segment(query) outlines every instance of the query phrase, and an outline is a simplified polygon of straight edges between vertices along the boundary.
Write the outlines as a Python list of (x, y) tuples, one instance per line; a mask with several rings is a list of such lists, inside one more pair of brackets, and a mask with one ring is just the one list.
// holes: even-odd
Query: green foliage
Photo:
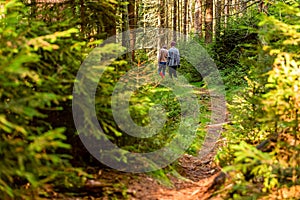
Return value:
[[(201, 75), (201, 73), (206, 73), (204, 72), (199, 73), (199, 71), (195, 68), (198, 66), (194, 66), (183, 56), (181, 56), (180, 62), (180, 66), (177, 71), (179, 72), (177, 73), (184, 75), (187, 80), (191, 83), (201, 82), (203, 79), (203, 77)], [(177, 45), (181, 55), (188, 55), (196, 53), (198, 54), (202, 54), (203, 58), (204, 59), (199, 61), (201, 62), (198, 64), (202, 64), (205, 65), (205, 59), (207, 59), (207, 56), (205, 51), (200, 51), (202, 52), (197, 51), (200, 49), (186, 48), (186, 41), (182, 40), (183, 41), (179, 41), (179, 43)], [(202, 41), (197, 38), (193, 38), (192, 40), (199, 43), (202, 47), (204, 45), (203, 41)], [(202, 66), (202, 69), (205, 69), (205, 66)], [(191, 47), (192, 47), (192, 45), (188, 46)], [(196, 56), (200, 56), (202, 55), (198, 55)]]
[[(149, 134), (156, 134), (155, 137), (147, 138), (144, 139), (132, 137), (119, 129), (113, 118), (110, 101), (110, 96), (112, 93), (116, 82), (121, 81), (116, 77), (120, 77), (124, 72), (117, 70), (108, 70), (104, 73), (106, 77), (105, 79), (101, 79), (97, 94), (97, 104), (96, 108), (98, 113), (105, 117), (98, 118), (100, 123), (104, 128), (105, 133), (109, 135), (110, 139), (117, 143), (121, 147), (130, 151), (139, 152), (146, 152), (155, 150), (160, 148), (172, 140), (177, 133), (180, 122), (181, 114), (181, 108), (177, 98), (181, 97), (176, 97), (171, 89), (155, 83), (149, 84), (142, 84), (133, 94), (130, 99), (129, 108), (130, 115), (134, 123), (140, 126), (147, 126), (150, 122), (149, 112), (153, 109), (161, 115), (161, 120), (167, 118), (162, 128), (158, 130), (153, 127), (149, 129)], [(139, 68), (137, 66), (133, 66), (132, 72), (134, 76), (138, 76), (141, 83), (145, 82), (149, 77), (153, 77), (154, 65), (152, 68), (148, 69), (143, 68), (142, 70), (145, 76), (135, 71)], [(105, 80), (110, 80), (110, 83), (105, 84)], [(189, 95), (184, 92), (183, 91), (182, 96)], [(117, 69), (122, 67), (116, 65), (115, 68)], [(154, 108), (157, 104), (161, 107)], [(102, 87), (103, 83), (106, 87)], [(107, 104), (107, 107), (102, 106)], [(122, 113), (122, 110), (117, 112)]]
[[(104, 66), (106, 56), (111, 53), (107, 53), (109, 48), (115, 49), (116, 56), (122, 53), (122, 48), (116, 45), (112, 47), (109, 45), (104, 45), (96, 49), (95, 57), (89, 56), (93, 61), (87, 62), (86, 68), (88, 69), (85, 78), (90, 80), (77, 92), (86, 96), (88, 89), (92, 83), (98, 85), (95, 97), (95, 106), (98, 120), (107, 138), (121, 148), (133, 152), (145, 152), (154, 151), (163, 147), (179, 135), (179, 125), (189, 126), (194, 119), (190, 118), (184, 122), (180, 122), (183, 111), (177, 99), (181, 98), (185, 99), (192, 94), (184, 88), (175, 96), (172, 89), (165, 87), (157, 81), (158, 77), (154, 64), (145, 63), (145, 55), (141, 51), (137, 60), (141, 61), (136, 65), (134, 64), (130, 65), (126, 62), (117, 60), (112, 61), (109, 65)], [(120, 127), (126, 127), (126, 124), (118, 124), (114, 118), (114, 114), (112, 108), (114, 101), (112, 98), (117, 86), (122, 83), (124, 84), (116, 95), (119, 101), (123, 101), (129, 94), (130, 98), (128, 107), (117, 110), (117, 115), (122, 116), (129, 112), (131, 118), (136, 125), (144, 127), (154, 122), (147, 130), (152, 137), (146, 138), (132, 137)], [(91, 130), (93, 122), (89, 118), (89, 104), (78, 104), (83, 113), (82, 116), (86, 122), (86, 126), (80, 132), (84, 134), (91, 134), (91, 137), (101, 137), (97, 139), (103, 139), (104, 135), (100, 134), (96, 134), (98, 130)], [(199, 149), (205, 133), (203, 126), (196, 134), (197, 139), (189, 150), (189, 152), (196, 153)], [(112, 155), (111, 159), (123, 162), (127, 162), (124, 155)], [(206, 111), (204, 115), (199, 117), (199, 121), (205, 125)], [(156, 112), (159, 117), (150, 118), (152, 111)], [(173, 81), (167, 78), (161, 82), (172, 84)], [(89, 63), (96, 71), (90, 72)], [(166, 120), (161, 127), (158, 121)], [(104, 58), (103, 62), (98, 63), (99, 58)], [(132, 93), (129, 89), (131, 86), (135, 89)], [(208, 107), (203, 106), (203, 112)], [(185, 133), (180, 133), (183, 138)], [(116, 102), (117, 105), (123, 102)], [(107, 57), (113, 57), (113, 54)], [(101, 72), (101, 76), (97, 72)], [(189, 139), (187, 135), (185, 139)], [(190, 107), (185, 109), (192, 109)], [(208, 101), (207, 99), (202, 101)]]
[[(0, 61), (0, 99), (0, 130), (1, 134), (0, 151), (0, 199), (36, 199), (40, 197), (52, 198), (49, 189), (58, 191), (66, 189), (73, 191), (84, 184), (85, 178), (89, 176), (79, 169), (71, 167), (70, 161), (73, 155), (79, 157), (84, 150), (72, 143), (73, 139), (78, 137), (74, 128), (71, 113), (71, 104), (74, 79), (84, 57), (90, 53), (90, 48), (100, 43), (99, 39), (103, 39), (114, 34), (117, 16), (115, 6), (119, 3), (113, 0), (97, 1), (76, 1), (53, 4), (24, 1), (24, 5), (18, 1), (1, 1), (1, 14), (0, 22), (1, 26)], [(118, 80), (130, 69), (141, 67), (148, 59), (147, 54), (141, 51), (137, 51), (138, 66), (131, 66), (125, 61), (121, 59), (115, 61), (109, 66), (97, 66), (106, 70), (100, 80), (96, 73), (88, 77), (89, 81), (98, 83), (98, 89), (96, 93), (95, 106), (100, 124), (111, 140), (125, 149), (135, 152), (141, 152), (158, 149), (173, 139), (178, 132), (180, 116), (184, 111), (180, 108), (178, 99), (171, 90), (155, 84), (144, 84), (133, 95), (130, 102), (130, 113), (134, 121), (139, 125), (145, 126), (150, 122), (149, 113), (155, 104), (161, 104), (164, 109), (167, 120), (158, 137), (154, 137), (147, 140), (137, 140), (124, 134), (117, 126), (114, 121), (111, 109), (111, 95)], [(106, 45), (101, 49), (100, 56), (104, 57), (109, 54), (117, 55), (123, 50), (118, 45)], [(200, 147), (200, 141), (196, 140), (188, 151), (195, 154)], [(203, 140), (204, 130), (202, 126), (197, 133), (197, 139)], [(200, 116), (199, 122), (205, 124), (207, 115)], [(200, 80), (198, 76), (192, 73), (191, 80)], [(180, 97), (184, 97), (191, 94), (183, 90)], [(86, 125), (87, 130), (91, 122), (87, 117)], [(142, 78), (154, 78), (145, 73)], [(191, 125), (190, 118), (185, 125)], [(84, 112), (86, 105), (81, 105)], [(155, 71), (152, 65), (149, 70)], [(187, 72), (195, 69), (190, 67)], [(121, 160), (122, 156), (115, 158)], [(85, 91), (80, 91), (83, 95)], [(206, 111), (206, 107), (201, 109)]]
[(186, 79), (190, 82), (198, 82), (202, 81), (202, 77), (201, 75), (194, 66), (193, 66), (183, 58), (181, 58), (180, 68), (179, 66), (178, 71), (179, 73), (184, 75)]
[(242, 44), (246, 44), (248, 45), (253, 44), (257, 44), (258, 42), (257, 34), (253, 30), (257, 29), (258, 19), (258, 14), (256, 10), (252, 10), (245, 13), (241, 16), (237, 18), (229, 18), (228, 22), (224, 28), (223, 32), (216, 40), (212, 46), (212, 55), (219, 69), (224, 69), (228, 68), (241, 67), (240, 64), (239, 59), (243, 51), (247, 47)]
[[(278, 199), (288, 198), (289, 199), (299, 199), (299, 192), (296, 191), (300, 184), (299, 180), (300, 172), (299, 161), (300, 143), (300, 130), (299, 123), (300, 117), (299, 110), (300, 102), (298, 88), (300, 87), (299, 76), (299, 70), (300, 66), (299, 57), (299, 18), (300, 14), (299, 5), (296, 1), (289, 1), (289, 3), (276, 2), (270, 8), (271, 12), (279, 12), (283, 15), (277, 15), (263, 16), (260, 24), (259, 35), (262, 40), (262, 48), (258, 46), (258, 61), (249, 60), (251, 71), (248, 78), (248, 86), (243, 95), (237, 96), (231, 110), (233, 114), (233, 126), (229, 127), (229, 132), (225, 135), (229, 138), (230, 142), (218, 156), (219, 160), (222, 165), (229, 165), (224, 169), (230, 171), (235, 175), (234, 184), (229, 194), (235, 194), (237, 199), (252, 195), (266, 197), (266, 199), (275, 197)], [(250, 144), (256, 144), (261, 142), (263, 139), (266, 144), (258, 149)], [(289, 190), (287, 194), (283, 195), (278, 191)]]
[(255, 9), (242, 14), (244, 15), (235, 18), (233, 17), (229, 18), (229, 20), (223, 28), (222, 34), (217, 38), (210, 47), (210, 53), (222, 75), (226, 88), (227, 89), (231, 89), (242, 86), (246, 85), (244, 77), (249, 70), (249, 66), (241, 64), (240, 60), (243, 53), (252, 46), (258, 44), (258, 38), (257, 33), (255, 30), (258, 23), (257, 11)]
[(75, 66), (79, 64), (81, 44), (70, 37), (79, 32), (75, 29), (66, 27), (62, 31), (54, 32), (55, 23), (48, 27), (37, 18), (31, 18), (28, 14), (30, 8), (17, 1), (10, 1), (5, 3), (1, 0), (1, 16), (0, 20), (1, 28), (0, 59), (1, 63), (0, 78), (1, 85), (0, 90), (0, 130), (1, 134), (0, 151), (1, 156), (0, 169), (0, 199), (33, 199), (40, 195), (47, 195), (47, 185), (54, 183), (57, 178), (67, 177), (63, 185), (77, 187), (82, 184), (83, 179), (76, 174), (80, 172), (69, 164), (70, 155), (60, 153), (72, 148), (66, 141), (65, 128), (52, 126), (51, 122), (46, 119), (48, 110), (58, 111), (62, 109), (62, 104), (71, 99), (70, 93), (74, 76), (72, 72), (76, 70)]

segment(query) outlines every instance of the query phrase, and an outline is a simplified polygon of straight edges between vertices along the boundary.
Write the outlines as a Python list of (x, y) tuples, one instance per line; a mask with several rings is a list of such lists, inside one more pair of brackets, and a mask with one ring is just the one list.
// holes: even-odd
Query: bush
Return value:
[(51, 27), (47, 27), (38, 19), (28, 19), (28, 7), (17, 1), (10, 1), (5, 4), (1, 1), (2, 8), (0, 21), (1, 27), (0, 62), (0, 80), (1, 84), (0, 95), (1, 100), (0, 107), (0, 129), (1, 133), (0, 152), (1, 156), (0, 167), (0, 193), (1, 199), (33, 199), (40, 195), (47, 195), (48, 185), (55, 182), (57, 178), (64, 179), (63, 186), (68, 187), (79, 187), (83, 180), (77, 176), (78, 169), (73, 168), (69, 163), (70, 155), (59, 153), (72, 148), (66, 142), (65, 127), (52, 127), (51, 121), (46, 120), (48, 110), (57, 111), (62, 109), (61, 105), (71, 99), (70, 92), (74, 76), (71, 69), (79, 63), (81, 44), (73, 40), (71, 36), (78, 33), (76, 29), (67, 29), (63, 31), (52, 33)]
[[(230, 89), (246, 85), (246, 81), (243, 77), (246, 75), (249, 70), (249, 65), (245, 65), (241, 63), (241, 59), (245, 54), (245, 50), (249, 53), (248, 49), (255, 45), (259, 44), (259, 41), (256, 29), (259, 21), (257, 16), (258, 16), (257, 10), (252, 10), (242, 14), (244, 15), (236, 18), (231, 17), (223, 29), (222, 33), (213, 43), (210, 47), (210, 53), (216, 64), (218, 68), (221, 72), (226, 86), (226, 89)], [(247, 56), (253, 56), (253, 54)]]
[[(264, 42), (262, 49), (258, 48), (258, 58), (257, 62), (251, 62), (251, 72), (248, 78), (248, 86), (243, 96), (235, 97), (238, 103), (233, 105), (234, 125), (230, 127), (230, 135), (227, 134), (230, 142), (220, 153), (218, 157), (221, 164), (225, 166), (228, 165), (224, 170), (229, 171), (236, 177), (233, 180), (234, 185), (230, 190), (229, 194), (238, 199), (248, 196), (262, 197), (268, 199), (272, 198), (281, 199), (299, 199), (299, 175), (300, 177), (299, 159), (300, 131), (299, 122), (300, 118), (299, 111), (300, 102), (298, 88), (300, 87), (299, 74), (299, 48), (295, 48), (300, 40), (299, 27), (299, 5), (295, 0), (288, 3), (276, 2), (269, 8), (272, 13), (280, 10), (281, 16), (262, 16), (259, 33)], [(288, 191), (284, 195), (282, 191)], [(260, 144), (255, 147), (251, 145)], [(298, 16), (296, 21), (295, 16)]]

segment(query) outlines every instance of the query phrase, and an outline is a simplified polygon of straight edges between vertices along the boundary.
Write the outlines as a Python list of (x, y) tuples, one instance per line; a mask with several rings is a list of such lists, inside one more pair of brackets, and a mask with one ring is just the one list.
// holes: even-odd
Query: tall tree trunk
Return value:
[(205, 43), (210, 43), (212, 42), (213, 32), (213, 0), (206, 0), (205, 18)]
[(164, 29), (166, 26), (165, 21), (166, 15), (165, 17), (166, 12), (165, 10), (166, 4), (166, 0), (159, 0), (159, 19), (158, 17), (159, 21), (158, 23), (159, 29), (160, 38), (159, 36), (158, 46), (160, 47), (164, 44), (165, 44), (166, 40), (165, 42), (166, 39), (164, 33), (165, 35), (165, 31)]
[(135, 3), (135, 23), (137, 27), (135, 28), (139, 28), (140, 26), (140, 22), (139, 24), (140, 21), (139, 14), (140, 10), (139, 12), (139, 6), (141, 2), (139, 1), (141, 0), (136, 0)]
[(177, 25), (177, 0), (174, 0), (173, 3), (173, 40), (175, 41), (177, 40), (176, 36), (176, 32), (177, 28), (176, 29)]
[(226, 19), (225, 12), (226, 5), (225, 4), (225, 0), (221, 0), (221, 24), (224, 29), (225, 25), (225, 19), (226, 21), (225, 17)]
[(230, 7), (230, 0), (224, 0), (224, 27), (226, 27), (228, 22)]
[(135, 34), (134, 30), (136, 25), (135, 10), (135, 0), (129, 0), (128, 9), (128, 17), (129, 23), (130, 37), (130, 41), (131, 57), (131, 61), (134, 62), (135, 60), (135, 43), (136, 39), (135, 38)]
[(215, 15), (215, 37), (217, 41), (220, 36), (221, 22), (221, 9), (222, 5), (221, 4), (221, 0), (216, 0)]
[[(121, 28), (122, 36), (122, 46), (123, 46), (128, 49), (130, 46), (129, 42), (130, 42), (129, 40), (130, 36), (127, 31), (129, 30), (129, 25), (128, 21), (129, 23), (128, 16), (128, 6), (127, 4), (123, 4), (122, 17), (122, 24)], [(127, 52), (124, 56), (126, 57), (123, 59), (128, 59), (130, 55)], [(126, 2), (126, 0), (123, 0), (123, 2)]]
[(188, 25), (187, 32), (190, 33), (190, 31), (194, 28), (193, 13), (193, 3), (195, 3), (191, 0), (190, 0), (188, 4), (189, 4), (188, 13)]
[(181, 7), (180, 1), (181, 0), (177, 0), (177, 31), (180, 35), (181, 27), (181, 12), (180, 5)]
[(188, 18), (187, 19), (188, 15), (188, 11), (187, 13), (188, 9), (188, 0), (184, 0), (184, 6), (183, 10), (184, 8), (183, 13), (184, 17), (183, 24), (183, 33), (185, 38), (187, 34), (187, 26), (188, 20), (187, 22)]
[[(171, 29), (172, 25), (171, 25), (172, 23), (170, 15), (171, 17), (172, 15), (172, 9), (170, 9), (170, 1), (172, 0), (166, 0), (166, 12), (165, 10), (166, 21), (165, 19), (166, 28), (168, 28), (168, 30)], [(166, 37), (166, 44), (168, 44), (171, 39), (169, 38), (172, 37), (172, 34), (170, 37), (170, 34), (167, 34)]]
[(202, 17), (202, 0), (196, 0), (195, 5), (195, 14), (194, 25), (196, 34), (200, 37), (198, 38), (202, 38), (202, 25), (203, 27), (202, 20), (203, 22)]

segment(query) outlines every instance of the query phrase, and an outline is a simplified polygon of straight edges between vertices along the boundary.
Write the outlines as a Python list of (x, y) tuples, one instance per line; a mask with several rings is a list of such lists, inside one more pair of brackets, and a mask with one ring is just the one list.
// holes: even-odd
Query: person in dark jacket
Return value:
[(180, 57), (179, 50), (175, 47), (176, 43), (177, 42), (173, 41), (171, 43), (171, 47), (168, 51), (168, 60), (167, 64), (169, 68), (169, 74), (172, 79), (174, 77), (177, 78), (177, 74), (176, 71), (178, 67), (180, 64)]

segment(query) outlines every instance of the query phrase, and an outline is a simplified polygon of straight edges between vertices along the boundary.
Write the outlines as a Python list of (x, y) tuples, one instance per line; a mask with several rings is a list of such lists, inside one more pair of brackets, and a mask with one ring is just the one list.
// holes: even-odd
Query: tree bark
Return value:
[(165, 44), (166, 40), (165, 42), (166, 39), (164, 33), (165, 35), (165, 31), (164, 28), (166, 28), (165, 20), (166, 16), (165, 17), (166, 12), (165, 9), (166, 5), (164, 4), (166, 4), (166, 0), (159, 0), (159, 20), (158, 24), (159, 28), (159, 33), (160, 35), (158, 43), (159, 48), (164, 44)]
[(176, 39), (177, 24), (177, 0), (174, 0), (173, 3), (173, 40), (176, 41), (177, 37)]
[(177, 32), (179, 32), (180, 34), (181, 28), (181, 20), (182, 22), (181, 17), (181, 8), (180, 10), (181, 5), (179, 0), (177, 0)]
[(190, 0), (189, 2), (188, 15), (188, 25), (187, 32), (190, 33), (190, 32), (194, 27), (193, 12), (193, 1)]
[(185, 38), (187, 34), (187, 22), (188, 24), (187, 19), (188, 12), (187, 14), (188, 8), (188, 0), (184, 0), (184, 6), (183, 10), (184, 8), (183, 13), (184, 17), (183, 24), (183, 32)]
[(206, 0), (205, 18), (205, 43), (210, 43), (212, 42), (213, 32), (213, 0)]
[(224, 0), (224, 27), (226, 27), (228, 22), (230, 8), (230, 4), (231, 0)]
[(221, 0), (216, 0), (215, 17), (215, 37), (217, 41), (220, 36), (221, 22)]
[(134, 62), (135, 60), (135, 43), (136, 39), (135, 38), (135, 34), (134, 30), (136, 25), (135, 10), (135, 0), (129, 0), (128, 9), (128, 18), (129, 22), (130, 38), (129, 37), (130, 41), (131, 57), (131, 61)]
[(198, 38), (202, 38), (203, 35), (202, 30), (202, 25), (203, 27), (202, 20), (202, 0), (196, 0), (195, 5), (195, 15), (194, 24), (196, 36), (197, 35), (200, 37)]
[[(130, 46), (129, 42), (130, 42), (129, 40), (130, 36), (127, 31), (129, 30), (129, 25), (128, 21), (129, 23), (128, 12), (128, 5), (126, 4), (124, 4), (122, 12), (122, 24), (121, 28), (122, 36), (122, 46), (128, 49)], [(129, 58), (129, 54), (127, 53), (123, 56), (125, 56), (124, 59), (128, 59)], [(125, 2), (124, 0), (122, 1)]]

